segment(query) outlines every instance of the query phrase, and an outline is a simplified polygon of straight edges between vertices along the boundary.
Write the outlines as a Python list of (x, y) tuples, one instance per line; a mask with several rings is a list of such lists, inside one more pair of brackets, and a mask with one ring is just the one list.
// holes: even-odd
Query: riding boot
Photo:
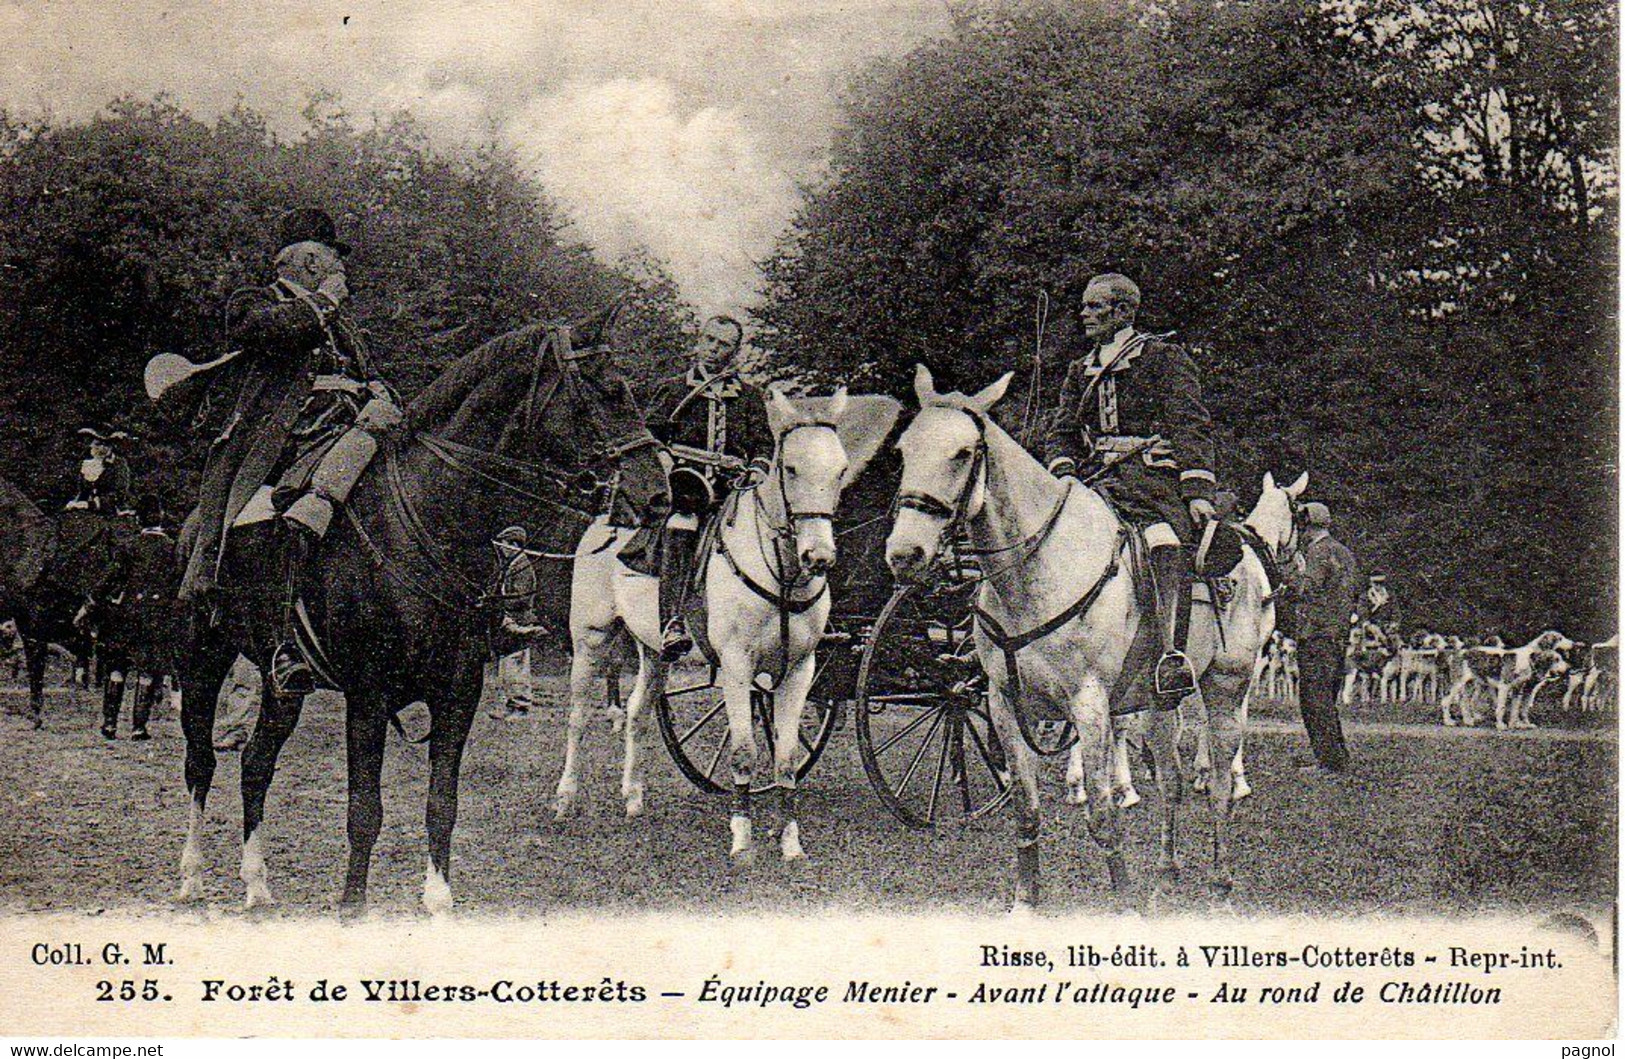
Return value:
[(149, 739), (148, 725), (155, 701), (161, 692), (160, 681), (154, 677), (148, 677), (144, 684), (138, 679), (132, 711), (132, 725), (131, 740), (141, 741)]
[(694, 648), (684, 615), (693, 574), (697, 534), (695, 530), (666, 525), (661, 536), (661, 558), (659, 585), (659, 603), (661, 626), (661, 657), (664, 662), (676, 662)]
[(122, 677), (115, 678), (109, 677), (104, 690), (102, 736), (107, 739), (116, 739), (117, 724), (122, 705), (125, 683)]
[(302, 531), (290, 528), (284, 559), (284, 590), (283, 609), (278, 642), (271, 659), (269, 669), (274, 693), (280, 696), (304, 696), (315, 690), (314, 675), (297, 644), (295, 629), (295, 609), (299, 598), (300, 576), (309, 555), (313, 537)]
[(1149, 557), (1156, 588), (1158, 627), (1162, 635), (1162, 653), (1154, 672), (1154, 689), (1164, 708), (1171, 708), (1195, 689), (1194, 673), (1186, 652), (1189, 625), (1191, 573), (1183, 547), (1164, 546), (1150, 549)]

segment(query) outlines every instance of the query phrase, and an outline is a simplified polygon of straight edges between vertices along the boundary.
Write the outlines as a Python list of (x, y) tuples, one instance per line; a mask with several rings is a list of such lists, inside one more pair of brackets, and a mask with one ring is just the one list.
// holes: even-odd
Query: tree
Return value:
[[(827, 180), (813, 190), (767, 267), (762, 335), (787, 371), (843, 377), (906, 397), (911, 363), (922, 359), (952, 385), (981, 385), (1004, 368), (1027, 365), (1039, 292), (1053, 296), (1043, 394), (1053, 392), (1069, 344), (1067, 310), (1088, 274), (1123, 270), (1147, 291), (1142, 327), (1177, 331), (1198, 352), (1219, 432), (1221, 476), (1249, 499), (1262, 472), (1307, 470), (1369, 567), (1387, 571), (1414, 613), (1455, 628), (1521, 630), (1553, 624), (1599, 638), (1612, 629), (1614, 447), (1611, 376), (1612, 174), (1606, 153), (1586, 154), (1585, 219), (1532, 156), (1496, 183), (1440, 174), (1473, 167), (1438, 144), (1437, 78), (1408, 75), (1371, 57), (1383, 15), (1370, 6), (1199, 0), (1114, 9), (1037, 1), (981, 3), (961, 9), (949, 35), (869, 71), (852, 89)], [(1557, 35), (1547, 35), (1553, 75), (1534, 79), (1563, 104), (1545, 104), (1542, 137), (1564, 113), (1571, 144), (1605, 144), (1607, 70), (1588, 73)], [(1578, 549), (1565, 528), (1577, 518), (1604, 531)], [(1611, 17), (1596, 16), (1586, 41), (1611, 40)], [(1007, 426), (1026, 418), (1013, 400)]]
[(0, 210), (11, 220), (0, 236), (0, 470), (53, 507), (68, 495), (81, 446), (73, 431), (88, 422), (107, 421), (144, 437), (136, 468), (143, 487), (157, 489), (174, 513), (189, 507), (206, 442), (187, 417), (164, 416), (148, 402), (141, 388), (142, 368), (157, 351), (183, 352), (200, 361), (225, 351), (223, 307), (232, 289), (267, 281), (277, 216), (291, 204), (316, 203), (332, 212), (350, 243), (353, 305), (382, 375), (410, 398), (453, 358), (496, 334), (533, 319), (579, 317), (618, 297), (630, 298), (619, 340), (645, 360), (675, 355), (693, 321), (656, 265), (614, 268), (564, 236), (561, 214), (504, 153), (493, 148), (454, 156), (435, 152), (406, 116), (357, 128), (327, 100), (312, 104), (305, 133), (290, 141), (276, 138), (259, 115), (240, 108), (208, 124), (161, 100), (117, 102), (89, 122), (30, 126), (0, 119)]

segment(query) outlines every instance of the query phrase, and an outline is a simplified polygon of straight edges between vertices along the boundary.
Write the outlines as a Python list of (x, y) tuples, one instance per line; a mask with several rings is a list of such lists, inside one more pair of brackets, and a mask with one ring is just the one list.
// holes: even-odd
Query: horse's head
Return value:
[(825, 575), (837, 559), (832, 519), (842, 491), (873, 457), (895, 422), (901, 406), (891, 398), (880, 396), (849, 397), (843, 386), (830, 398), (793, 400), (777, 389), (770, 391), (767, 407), (769, 425), (775, 440), (775, 456), (768, 486), (775, 491), (793, 533), (795, 556), (808, 575)]
[(1304, 471), (1292, 484), (1282, 487), (1275, 482), (1272, 472), (1266, 471), (1263, 477), (1260, 496), (1254, 507), (1244, 521), (1273, 551), (1273, 558), (1279, 563), (1285, 563), (1296, 550), (1298, 538), (1296, 514), (1298, 499), (1307, 488), (1308, 474)]
[(886, 544), (886, 561), (894, 576), (901, 580), (916, 580), (937, 560), (947, 538), (962, 525), (980, 514), (986, 501), (987, 417), (991, 408), (1004, 396), (1013, 374), (1008, 373), (972, 397), (959, 393), (937, 394), (931, 372), (923, 365), (916, 366), (915, 393), (921, 409), (896, 444), (903, 458), (903, 471), (894, 523)]
[(643, 410), (638, 404), (624, 376), (618, 371), (611, 356), (602, 354), (576, 362), (572, 398), (581, 419), (575, 437), (594, 439), (586, 469), (596, 476), (607, 470), (614, 474), (619, 501), (629, 505), (643, 524), (659, 524), (671, 506), (666, 464), (661, 459), (663, 449), (646, 426)]

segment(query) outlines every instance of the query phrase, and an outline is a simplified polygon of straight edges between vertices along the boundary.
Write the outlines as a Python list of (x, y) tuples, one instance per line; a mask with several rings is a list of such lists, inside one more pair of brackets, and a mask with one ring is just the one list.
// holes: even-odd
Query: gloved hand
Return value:
[(1187, 502), (1192, 521), (1199, 530), (1215, 517), (1215, 505), (1209, 500), (1198, 497)]
[(343, 271), (335, 271), (327, 275), (319, 284), (316, 291), (317, 297), (325, 299), (336, 310), (349, 296), (346, 277)]
[(1048, 468), (1050, 472), (1057, 477), (1077, 477), (1076, 463), (1069, 457), (1061, 457), (1051, 461)]

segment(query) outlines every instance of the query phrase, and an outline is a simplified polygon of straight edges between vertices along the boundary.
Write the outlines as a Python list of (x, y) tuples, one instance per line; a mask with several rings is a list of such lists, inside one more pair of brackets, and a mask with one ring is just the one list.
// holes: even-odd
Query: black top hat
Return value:
[(285, 211), (279, 221), (278, 251), (294, 244), (310, 241), (318, 242), (331, 247), (342, 256), (348, 255), (351, 249), (350, 245), (338, 239), (334, 220), (326, 211), (315, 207), (299, 207)]

